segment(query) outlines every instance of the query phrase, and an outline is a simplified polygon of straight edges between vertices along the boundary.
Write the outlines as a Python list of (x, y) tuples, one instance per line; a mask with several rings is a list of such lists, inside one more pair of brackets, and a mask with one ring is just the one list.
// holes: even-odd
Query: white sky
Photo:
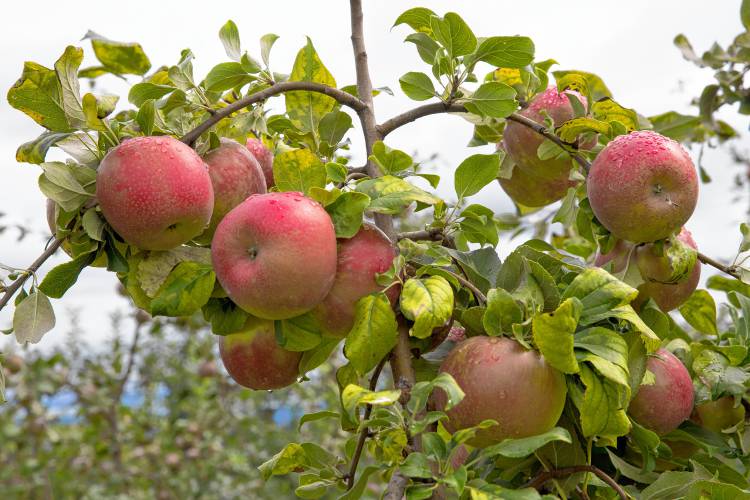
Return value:
[[(524, 34), (535, 40), (537, 59), (555, 58), (559, 69), (580, 69), (598, 73), (612, 90), (617, 101), (648, 116), (670, 110), (690, 112), (689, 102), (711, 79), (711, 73), (684, 61), (671, 41), (676, 34), (685, 33), (700, 53), (715, 40), (725, 46), (741, 29), (738, 13), (740, 1), (658, 0), (554, 2), (550, 0), (449, 2), (432, 0), (390, 2), (365, 0), (365, 32), (374, 87), (390, 86), (397, 96), (380, 95), (375, 102), (379, 122), (416, 105), (400, 92), (397, 78), (409, 71), (428, 71), (411, 44), (402, 43), (409, 30), (406, 26), (390, 29), (398, 14), (410, 7), (425, 5), (441, 15), (455, 9), (479, 36)], [(356, 82), (350, 47), (348, 3), (344, 1), (222, 1), (219, 9), (200, 1), (164, 2), (133, 0), (123, 3), (82, 0), (67, 2), (44, 0), (30, 4), (6, 2), (0, 21), (0, 87), (4, 94), (19, 76), (25, 59), (51, 67), (66, 45), (73, 44), (88, 49), (84, 66), (96, 64), (88, 42), (79, 41), (89, 28), (114, 40), (141, 42), (154, 67), (177, 62), (181, 48), (192, 48), (196, 75), (199, 80), (213, 65), (226, 59), (217, 31), (231, 17), (239, 27), (243, 48), (259, 59), (258, 38), (270, 32), (280, 35), (270, 58), (273, 70), (288, 73), (295, 55), (309, 34), (320, 56), (341, 86)], [(14, 163), (16, 146), (37, 136), (41, 130), (31, 119), (10, 107), (4, 97), (0, 101), (0, 121), (4, 132), (0, 137), (0, 212), (7, 214), (0, 223), (21, 223), (37, 231), (18, 244), (12, 229), (0, 236), (0, 262), (24, 268), (40, 253), (45, 239), (44, 198), (36, 186), (39, 167)], [(748, 201), (744, 193), (740, 202), (732, 204), (731, 182), (737, 170), (723, 152), (708, 151), (704, 162), (715, 182), (702, 188), (698, 209), (688, 225), (702, 251), (717, 258), (733, 257), (739, 239), (736, 225), (744, 220)], [(108, 316), (127, 302), (113, 292), (116, 279), (103, 270), (86, 269), (75, 286), (61, 301), (54, 301), (59, 325), (42, 340), (42, 345), (59, 342), (70, 326), (70, 310), (77, 310), (89, 340), (100, 343), (110, 332)], [(492, 148), (466, 149), (472, 128), (457, 117), (434, 116), (400, 129), (388, 137), (388, 145), (426, 157), (436, 151), (440, 156), (432, 167), (444, 174), (466, 157)], [(498, 212), (509, 212), (513, 206), (494, 182), (475, 198)], [(103, 79), (96, 90), (118, 93), (126, 105), (126, 89), (116, 79)], [(732, 112), (726, 117), (745, 133), (748, 121)], [(355, 134), (352, 149), (355, 161), (362, 161), (362, 143)], [(0, 328), (8, 327), (11, 307), (0, 312)], [(450, 197), (453, 183), (447, 177), (441, 185), (441, 194)], [(43, 268), (42, 273), (67, 259), (59, 254)], [(746, 133), (739, 145), (748, 147)]]

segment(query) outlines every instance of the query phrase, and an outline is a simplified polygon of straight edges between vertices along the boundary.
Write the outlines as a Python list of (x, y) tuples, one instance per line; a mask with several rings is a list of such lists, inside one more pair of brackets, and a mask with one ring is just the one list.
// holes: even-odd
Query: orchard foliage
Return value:
[[(82, 48), (68, 46), (51, 68), (30, 61), (8, 95), (9, 103), (45, 128), (43, 134), (18, 148), (17, 161), (40, 165), (39, 189), (54, 202), (55, 239), (47, 253), (62, 245), (72, 258), (39, 280), (36, 269), (10, 269), (5, 300), (16, 294), (13, 332), (19, 342), (38, 342), (54, 325), (52, 302), (74, 285), (82, 268), (99, 263), (115, 274), (137, 307), (155, 316), (201, 316), (226, 342), (254, 320), (218, 282), (217, 249), (201, 238), (164, 250), (142, 250), (126, 240), (103, 215), (96, 199), (97, 169), (105, 155), (139, 136), (170, 136), (181, 139), (203, 157), (230, 138), (244, 145), (251, 136), (274, 151), (272, 191), (298, 192), (322, 206), (340, 246), (372, 219), (398, 249), (398, 255), (355, 303), (352, 327), (343, 338), (326, 334), (314, 314), (272, 318), (276, 344), (264, 341), (269, 354), (245, 368), (272, 369), (277, 350), (300, 352), (298, 370), (303, 388), (315, 369), (341, 349), (346, 360), (336, 371), (340, 405), (302, 416), (301, 423), (322, 419), (352, 434), (343, 449), (327, 449), (314, 442), (289, 443), (259, 467), (264, 478), (297, 474), (297, 496), (354, 498), (383, 493), (389, 498), (540, 498), (540, 494), (605, 498), (748, 497), (748, 441), (743, 418), (693, 417), (662, 436), (627, 412), (642, 386), (659, 386), (658, 372), (647, 369), (649, 359), (665, 348), (680, 359), (674, 364), (692, 379), (695, 404), (744, 415), (750, 372), (750, 270), (743, 267), (750, 244), (750, 231), (744, 224), (738, 257), (725, 267), (678, 239), (691, 204), (675, 224), (653, 212), (640, 216), (668, 226), (657, 241), (637, 239), (633, 244), (617, 240), (615, 226), (594, 216), (601, 211), (586, 181), (592, 162), (605, 150), (638, 137), (657, 137), (667, 155), (683, 155), (677, 167), (694, 175), (692, 162), (672, 139), (687, 144), (726, 140), (738, 134), (713, 114), (722, 105), (740, 102), (744, 114), (749, 98), (742, 79), (749, 60), (745, 32), (726, 50), (716, 47), (698, 59), (683, 36), (675, 41), (688, 58), (717, 70), (717, 82), (704, 90), (696, 117), (667, 112), (650, 118), (617, 101), (601, 78), (588, 71), (555, 68), (555, 60), (537, 60), (532, 40), (523, 36), (477, 36), (459, 14), (414, 7), (401, 14), (393, 24), (415, 50), (417, 69), (398, 79), (403, 94), (416, 101), (431, 101), (377, 125), (372, 101), (392, 92), (389, 88), (372, 89), (362, 37), (361, 2), (352, 0), (352, 33), (358, 84), (340, 86), (309, 38), (289, 67), (270, 59), (276, 34), (261, 37), (259, 54), (242, 44), (237, 26), (230, 20), (218, 32), (228, 57), (204, 75), (194, 74), (191, 50), (184, 50), (174, 65), (154, 68), (139, 44), (115, 42), (89, 32), (97, 64), (84, 67)], [(467, 147), (482, 148), (454, 167), (455, 196), (444, 200), (434, 192), (441, 180), (408, 153), (388, 146), (388, 133), (428, 115), (448, 112), (467, 122)], [(517, 354), (551, 369), (563, 408), (542, 431), (517, 425), (544, 405), (515, 395), (534, 392), (534, 378), (519, 375), (513, 384), (498, 384), (497, 394), (482, 393), (458, 375), (483, 361), (493, 368), (515, 366)], [(522, 173), (523, 188), (534, 190), (554, 174), (531, 165), (553, 165), (557, 181), (569, 184), (559, 204), (533, 208), (517, 203), (516, 214), (499, 214), (471, 200), (481, 189), (505, 187)], [(719, 320), (713, 294), (696, 289), (679, 307), (680, 318), (660, 309), (652, 285), (679, 286), (703, 263), (727, 273), (709, 277), (707, 287), (727, 294)], [(441, 362), (464, 336), (504, 337), (513, 347), (489, 360), (466, 356), (441, 367)], [(666, 211), (678, 206), (672, 193), (697, 192), (681, 178), (667, 176), (644, 187), (643, 198), (666, 196)], [(81, 91), (81, 82), (111, 74), (134, 82), (126, 98)], [(504, 132), (512, 126), (533, 134), (532, 162), (516, 153)], [(365, 137), (367, 165), (352, 165), (349, 139), (357, 117)], [(305, 260), (288, 263), (289, 292), (317, 256), (311, 244)], [(534, 233), (501, 261), (496, 250), (501, 241)], [(620, 244), (632, 248), (610, 264), (598, 260)], [(647, 146), (627, 152), (637, 167), (653, 152)], [(391, 363), (393, 389), (377, 384), (386, 361)], [(53, 146), (69, 154), (66, 162), (45, 161)], [(638, 189), (642, 176), (624, 177), (622, 189)], [(544, 107), (548, 96), (566, 109), (563, 115)], [(668, 158), (643, 167), (647, 174), (672, 161)], [(283, 94), (283, 111), (265, 101)], [(746, 27), (750, 7), (742, 5)]]

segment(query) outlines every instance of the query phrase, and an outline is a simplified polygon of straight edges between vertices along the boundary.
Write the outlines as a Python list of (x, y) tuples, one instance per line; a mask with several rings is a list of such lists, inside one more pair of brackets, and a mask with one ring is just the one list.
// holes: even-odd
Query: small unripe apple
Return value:
[(205, 154), (203, 159), (208, 167), (208, 172), (211, 179), (214, 195), (214, 204), (211, 219), (208, 227), (196, 241), (203, 243), (209, 243), (219, 223), (228, 212), (253, 194), (261, 194), (266, 192), (266, 183), (264, 175), (258, 162), (249, 150), (234, 140), (222, 138), (219, 146)]
[(299, 363), (303, 353), (284, 350), (276, 341), (274, 321), (249, 317), (242, 331), (219, 337), (220, 355), (223, 363), (232, 378), (239, 384), (245, 387), (256, 390), (267, 390), (283, 388), (295, 382), (299, 376)]
[[(657, 250), (653, 244), (647, 244), (636, 247), (636, 262), (642, 277), (646, 281), (638, 287), (639, 291), (638, 302), (644, 302), (651, 297), (663, 311), (670, 311), (682, 305), (696, 289), (700, 280), (701, 264), (697, 259), (688, 274), (678, 281), (670, 282), (671, 268), (668, 257), (657, 255)], [(677, 240), (694, 249), (698, 249), (688, 229), (683, 228), (677, 236)], [(667, 247), (671, 244), (666, 242), (663, 246)]]
[(688, 153), (675, 141), (652, 131), (638, 131), (616, 137), (600, 152), (592, 164), (587, 181), (588, 198), (595, 216), (615, 237), (637, 243), (651, 242), (665, 238), (679, 229), (691, 216), (696, 206), (698, 194), (698, 181), (695, 167)]
[(688, 371), (679, 359), (667, 350), (660, 349), (647, 360), (647, 369), (654, 374), (655, 383), (651, 385), (641, 385), (629, 405), (628, 412), (639, 424), (660, 435), (666, 434), (674, 430), (683, 422), (689, 418), (693, 409), (694, 397), (692, 380)]
[[(360, 298), (383, 289), (376, 281), (376, 275), (388, 270), (397, 254), (397, 250), (385, 234), (375, 226), (369, 223), (364, 223), (360, 230), (351, 238), (339, 240), (338, 245), (336, 274), (332, 287), (322, 302), (315, 307), (313, 314), (324, 333), (336, 337), (344, 337), (353, 327), (356, 303)], [(386, 293), (393, 304), (397, 302), (400, 288), (393, 285)]]
[[(474, 426), (488, 419), (496, 420), (499, 424), (479, 431), (468, 443), (473, 446), (483, 447), (497, 443), (505, 439), (526, 437), (544, 433), (555, 426), (561, 415), (565, 404), (567, 391), (564, 375), (550, 366), (538, 352), (526, 349), (514, 340), (506, 337), (475, 336), (460, 343), (447, 355), (439, 370), (451, 374), (466, 395), (461, 402), (446, 412), (449, 417), (445, 427), (452, 432)], [(432, 399), (435, 409), (444, 409), (448, 399), (445, 392), (439, 389), (433, 393)]]
[[(541, 160), (538, 155), (538, 149), (545, 138), (527, 126), (509, 120), (504, 131), (503, 142), (505, 149), (515, 162), (516, 167), (543, 178), (556, 179), (560, 182), (567, 179), (572, 166), (570, 157)], [(566, 94), (573, 95), (586, 107), (587, 99), (576, 91), (568, 90), (560, 93), (555, 86), (551, 86), (543, 92), (533, 97), (527, 108), (521, 111), (521, 115), (543, 125), (546, 117), (552, 118), (555, 127), (573, 118), (575, 113)]]
[(259, 139), (253, 138), (249, 138), (246, 143), (246, 147), (253, 155), (259, 163), (265, 178), (267, 190), (275, 185), (273, 170), (273, 166), (274, 156), (270, 149)]
[(213, 188), (206, 164), (193, 149), (174, 138), (167, 136), (154, 137), (138, 137), (127, 140), (109, 151), (98, 167), (96, 193), (104, 217), (123, 239), (130, 244), (145, 250), (167, 250), (185, 243), (203, 232), (210, 220), (214, 202)]
[(742, 403), (736, 406), (734, 398), (730, 396), (725, 396), (716, 400), (700, 404), (695, 406), (694, 421), (703, 427), (718, 433), (725, 429), (735, 426), (745, 418), (745, 409)]
[(240, 307), (254, 316), (267, 319), (286, 319), (303, 314), (322, 302), (330, 290), (336, 274), (337, 254), (335, 231), (330, 217), (320, 204), (296, 192), (277, 192), (251, 196), (227, 214), (216, 229), (211, 248), (213, 265), (218, 280), (229, 297)]

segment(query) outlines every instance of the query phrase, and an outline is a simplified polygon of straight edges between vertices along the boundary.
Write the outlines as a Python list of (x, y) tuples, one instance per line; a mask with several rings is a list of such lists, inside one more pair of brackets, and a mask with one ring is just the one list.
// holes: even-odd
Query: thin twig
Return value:
[(697, 256), (699, 261), (705, 264), (713, 267), (733, 277), (738, 280), (741, 280), (741, 277), (734, 266), (728, 266), (724, 265), (710, 257), (698, 252)]
[(481, 304), (486, 304), (487, 298), (476, 286), (463, 276), (448, 270), (444, 268), (439, 268), (444, 272), (452, 276), (464, 286), (470, 290)]
[(63, 242), (63, 239), (56, 238), (34, 262), (12, 283), (6, 287), (3, 295), (0, 299), (0, 311), (5, 307), (12, 297), (39, 268), (43, 265), (46, 260), (54, 254)]
[[(369, 429), (365, 424), (360, 431), (359, 437), (347, 477), (347, 491), (354, 487), (356, 472), (366, 440), (369, 434)], [(385, 356), (377, 365), (370, 379), (369, 390), (374, 391), (377, 386), (378, 380), (388, 356)], [(372, 412), (373, 405), (366, 405), (363, 417), (363, 422), (369, 419)]]
[(307, 91), (325, 94), (342, 104), (350, 107), (359, 113), (364, 108), (365, 104), (362, 100), (342, 90), (319, 83), (307, 81), (278, 82), (263, 90), (247, 96), (217, 111), (195, 128), (182, 137), (182, 142), (191, 145), (204, 133), (220, 121), (235, 112), (243, 108), (282, 93), (293, 91)]
[(407, 232), (402, 232), (397, 234), (397, 240), (410, 239), (414, 241), (425, 240), (438, 241), (443, 239), (443, 228), (431, 228), (433, 229)]
[(593, 473), (603, 481), (613, 488), (618, 495), (623, 500), (627, 500), (627, 495), (620, 485), (616, 481), (603, 471), (597, 467), (592, 465), (577, 465), (575, 466), (565, 467), (541, 472), (529, 482), (524, 485), (524, 487), (531, 487), (539, 490), (548, 480), (564, 478), (570, 475), (583, 472), (589, 472)]

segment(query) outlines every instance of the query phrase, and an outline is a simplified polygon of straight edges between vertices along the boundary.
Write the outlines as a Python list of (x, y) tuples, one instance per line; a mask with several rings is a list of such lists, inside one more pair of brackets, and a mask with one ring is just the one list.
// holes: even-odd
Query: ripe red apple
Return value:
[(302, 353), (285, 350), (276, 343), (274, 322), (257, 318), (249, 317), (242, 331), (219, 337), (220, 356), (225, 367), (233, 379), (239, 384), (250, 389), (261, 390), (279, 389), (294, 383), (299, 376), (299, 364)]
[[(398, 253), (393, 244), (383, 232), (372, 224), (366, 223), (352, 238), (339, 240), (338, 247), (337, 267), (333, 285), (323, 301), (315, 307), (313, 313), (321, 328), (325, 334), (337, 337), (345, 337), (353, 326), (356, 302), (364, 296), (384, 289), (376, 281), (376, 274), (387, 271)], [(401, 289), (393, 285), (386, 293), (392, 303), (396, 303)]]
[(246, 147), (253, 155), (259, 163), (265, 177), (267, 190), (275, 185), (273, 170), (273, 164), (274, 156), (270, 149), (259, 139), (253, 138), (249, 138), (246, 143)]
[[(700, 280), (701, 264), (697, 259), (689, 274), (680, 281), (669, 283), (671, 268), (667, 257), (657, 255), (653, 244), (647, 244), (636, 247), (636, 261), (640, 272), (645, 282), (638, 287), (639, 291), (638, 302), (645, 302), (649, 297), (654, 299), (658, 306), (664, 311), (670, 311), (682, 305), (696, 289)], [(691, 248), (698, 249), (688, 229), (683, 228), (676, 238)], [(669, 246), (669, 243), (665, 243), (665, 248)]]
[[(668, 282), (672, 271), (667, 257), (658, 254), (654, 244), (634, 245), (619, 239), (612, 251), (604, 255), (598, 254), (595, 260), (595, 265), (602, 266), (611, 261), (613, 272), (618, 273), (624, 270), (629, 258), (631, 266), (637, 266), (644, 282), (638, 286), (639, 294), (634, 304), (637, 307), (652, 297), (662, 311), (666, 312), (675, 309), (684, 303), (696, 289), (699, 283), (701, 268), (700, 262), (696, 261), (692, 270), (688, 275), (678, 282)], [(676, 238), (693, 249), (697, 249), (691, 234), (687, 229), (683, 228)], [(663, 247), (668, 248), (670, 243), (666, 242)]]
[(698, 425), (718, 433), (725, 429), (733, 427), (745, 418), (745, 408), (741, 403), (735, 407), (735, 401), (733, 397), (729, 396), (725, 396), (716, 400), (696, 405), (693, 419)]
[(336, 236), (330, 217), (320, 204), (296, 192), (274, 193), (253, 195), (229, 212), (217, 227), (212, 244), (212, 259), (217, 278), (229, 297), (241, 308), (258, 317), (268, 319), (285, 319), (303, 314), (322, 302), (330, 290), (336, 274), (337, 259)]
[[(449, 419), (445, 426), (451, 432), (476, 425), (487, 419), (497, 420), (498, 425), (480, 431), (468, 444), (481, 447), (497, 443), (507, 438), (520, 438), (544, 433), (554, 427), (561, 415), (565, 404), (567, 390), (564, 375), (547, 364), (539, 352), (527, 350), (514, 340), (504, 337), (475, 336), (457, 344), (442, 363), (439, 371), (451, 374), (466, 395), (459, 404), (447, 411)], [(443, 390), (436, 390), (433, 394), (434, 408), (441, 409), (446, 406), (447, 396)]]
[[(556, 179), (559, 183), (567, 179), (572, 165), (570, 157), (560, 159), (554, 158), (542, 160), (538, 157), (537, 150), (545, 139), (541, 135), (524, 125), (509, 120), (504, 131), (503, 142), (505, 149), (515, 162), (516, 167), (543, 178)], [(535, 96), (520, 114), (538, 123), (543, 123), (547, 115), (554, 121), (554, 125), (558, 126), (574, 117), (575, 113), (566, 94), (574, 95), (585, 107), (587, 103), (586, 98), (577, 92), (569, 90), (559, 93), (555, 86), (550, 86), (547, 90)]]
[(628, 412), (639, 424), (661, 435), (669, 433), (690, 417), (693, 407), (694, 397), (692, 380), (689, 373), (680, 360), (671, 353), (663, 349), (659, 349), (647, 362), (647, 369), (654, 374), (655, 381), (654, 385), (641, 385), (630, 403)]
[(266, 183), (264, 175), (258, 162), (250, 151), (234, 140), (222, 138), (220, 146), (208, 152), (203, 158), (208, 167), (214, 193), (214, 206), (209, 226), (197, 240), (202, 243), (209, 243), (219, 223), (227, 213), (251, 195), (266, 193)]
[(698, 181), (696, 171), (690, 156), (676, 141), (652, 131), (638, 131), (617, 137), (598, 154), (590, 169), (587, 185), (588, 197), (595, 216), (615, 237), (637, 243), (654, 241), (665, 238), (680, 228), (691, 216), (696, 206), (698, 194)]
[(203, 160), (188, 146), (169, 136), (155, 137), (137, 137), (126, 141), (111, 150), (102, 161), (98, 169), (96, 193), (104, 217), (127, 243), (146, 250), (167, 250), (182, 244), (201, 234), (210, 221), (214, 200), (210, 176)]
[(534, 208), (548, 205), (564, 197), (570, 187), (574, 187), (576, 182), (569, 180), (568, 173), (552, 177), (538, 176), (531, 171), (520, 168), (516, 165), (510, 178), (498, 178), (499, 183), (507, 195), (515, 202), (526, 207)]

